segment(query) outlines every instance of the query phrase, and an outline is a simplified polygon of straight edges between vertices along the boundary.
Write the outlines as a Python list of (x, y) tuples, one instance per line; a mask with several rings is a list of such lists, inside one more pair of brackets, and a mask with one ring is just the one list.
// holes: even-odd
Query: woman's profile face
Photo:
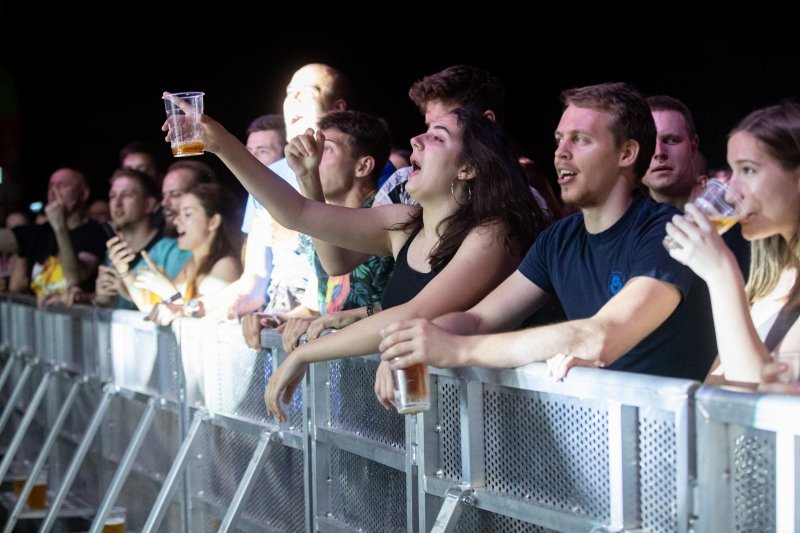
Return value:
[(753, 135), (746, 131), (739, 131), (730, 137), (728, 144), (728, 162), (733, 171), (728, 189), (740, 199), (744, 211), (740, 220), (743, 236), (749, 240), (761, 239), (779, 234), (788, 240), (797, 232), (800, 209), (800, 167), (788, 172), (764, 148), (763, 144)]
[(450, 184), (457, 177), (460, 167), (458, 162), (461, 154), (463, 145), (461, 140), (462, 130), (458, 124), (456, 115), (448, 114), (433, 122), (426, 132), (411, 139), (411, 143), (413, 150), (411, 156), (412, 171), (409, 175), (406, 190), (410, 193), (419, 201), (423, 198), (443, 194), (450, 195)]
[(209, 220), (200, 201), (195, 195), (186, 193), (180, 196), (178, 214), (175, 220), (177, 232), (178, 248), (185, 250), (196, 250), (211, 239), (212, 233), (209, 227)]

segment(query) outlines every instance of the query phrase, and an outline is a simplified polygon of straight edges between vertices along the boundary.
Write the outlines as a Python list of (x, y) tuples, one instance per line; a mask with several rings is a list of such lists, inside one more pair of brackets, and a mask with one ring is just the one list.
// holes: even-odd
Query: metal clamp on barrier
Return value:
[(473, 489), (467, 485), (463, 484), (459, 484), (448, 489), (444, 497), (444, 501), (431, 531), (433, 533), (448, 533), (454, 531), (463, 511), (466, 506), (472, 506), (475, 502), (475, 493)]

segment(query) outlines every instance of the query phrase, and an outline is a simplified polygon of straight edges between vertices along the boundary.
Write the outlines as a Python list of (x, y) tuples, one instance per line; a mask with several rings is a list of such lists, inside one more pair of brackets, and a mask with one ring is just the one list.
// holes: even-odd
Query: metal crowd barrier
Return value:
[[(30, 299), (8, 296), (0, 301), (0, 478), (7, 478), (12, 464), (26, 459), (31, 472), (19, 498), (9, 491), (0, 493), (5, 532), (26, 521), (43, 531), (98, 531), (114, 505), (127, 507), (127, 531), (681, 531), (798, 531), (798, 464), (799, 399), (703, 387), (693, 381), (578, 368), (562, 383), (547, 378), (542, 363), (503, 372), (484, 369), (432, 370), (432, 409), (417, 416), (401, 416), (380, 406), (372, 393), (377, 355), (313, 365), (288, 407), (289, 420), (282, 423), (266, 415), (262, 395), (274, 365), (285, 357), (277, 333), (264, 332), (261, 352), (246, 348), (238, 324), (217, 324), (210, 319), (176, 321), (170, 329), (143, 322), (141, 314), (84, 308), (37, 310)], [(26, 502), (37, 470), (47, 470), (49, 490), (46, 509), (30, 509)]]

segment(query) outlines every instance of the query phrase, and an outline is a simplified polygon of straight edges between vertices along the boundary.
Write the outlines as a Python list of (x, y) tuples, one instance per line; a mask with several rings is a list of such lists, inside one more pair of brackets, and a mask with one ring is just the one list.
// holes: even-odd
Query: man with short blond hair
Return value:
[(151, 216), (158, 206), (158, 196), (155, 183), (151, 176), (142, 171), (128, 168), (122, 168), (115, 171), (110, 179), (109, 204), (111, 219), (117, 235), (107, 240), (108, 254), (105, 264), (99, 266), (95, 289), (96, 302), (100, 305), (132, 310), (136, 308), (129, 298), (138, 292), (133, 286), (133, 277), (138, 270), (147, 266), (141, 254), (150, 249), (161, 237), (159, 229), (151, 225)]
[[(524, 258), (518, 270), (469, 311), (441, 316), (431, 323), (424, 320), (398, 322), (385, 328), (380, 350), (393, 369), (423, 362), (439, 367), (469, 366), (516, 367), (532, 362), (550, 360), (552, 375), (562, 379), (571, 366), (602, 366), (611, 369), (703, 380), (717, 352), (707, 287), (692, 271), (671, 258), (662, 245), (666, 224), (678, 211), (675, 207), (638, 196), (639, 183), (648, 168), (654, 151), (656, 128), (646, 101), (636, 89), (624, 83), (606, 83), (563, 91), (564, 110), (555, 132), (555, 163), (563, 202), (580, 207), (580, 212), (561, 219), (542, 232)], [(518, 330), (524, 319), (554, 296), (560, 300), (568, 319), (563, 322)]]

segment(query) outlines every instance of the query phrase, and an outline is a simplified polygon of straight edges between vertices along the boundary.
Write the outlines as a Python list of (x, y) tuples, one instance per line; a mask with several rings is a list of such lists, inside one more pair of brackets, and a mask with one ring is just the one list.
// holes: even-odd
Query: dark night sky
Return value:
[[(122, 15), (93, 12), (91, 21), (65, 5), (39, 18), (34, 3), (0, 3), (0, 81), (10, 78), (18, 97), (20, 175), (26, 202), (40, 197), (50, 173), (59, 166), (74, 166), (86, 172), (101, 195), (117, 162), (118, 148), (134, 138), (162, 142), (163, 106), (160, 97), (162, 91), (205, 90), (207, 113), (241, 136), (251, 118), (266, 112), (279, 112), (286, 83), (295, 68), (310, 61), (326, 62), (350, 74), (358, 93), (370, 100), (367, 109), (387, 118), (397, 145), (422, 130), (422, 119), (406, 96), (409, 85), (423, 76), (455, 63), (475, 64), (493, 72), (507, 87), (508, 128), (525, 150), (552, 174), (552, 132), (560, 115), (559, 90), (604, 81), (630, 81), (646, 94), (669, 94), (685, 101), (693, 111), (703, 149), (713, 166), (723, 164), (726, 132), (751, 109), (800, 95), (800, 54), (793, 40), (797, 30), (781, 29), (779, 13), (762, 23), (748, 13), (739, 20), (710, 22), (677, 14), (643, 19), (631, 30), (608, 8), (577, 21), (569, 6), (546, 9), (538, 4), (535, 17), (478, 13), (458, 17), (393, 9), (381, 15), (363, 12), (358, 20), (343, 12), (324, 16), (325, 23), (309, 24), (296, 14), (288, 29), (277, 29), (269, 21), (280, 20), (282, 14), (261, 9), (222, 7), (195, 17), (180, 18), (164, 5), (147, 10), (143, 4), (115, 5)], [(498, 38), (483, 35), (489, 25), (503, 28)], [(204, 155), (209, 164), (218, 164), (213, 155)]]

